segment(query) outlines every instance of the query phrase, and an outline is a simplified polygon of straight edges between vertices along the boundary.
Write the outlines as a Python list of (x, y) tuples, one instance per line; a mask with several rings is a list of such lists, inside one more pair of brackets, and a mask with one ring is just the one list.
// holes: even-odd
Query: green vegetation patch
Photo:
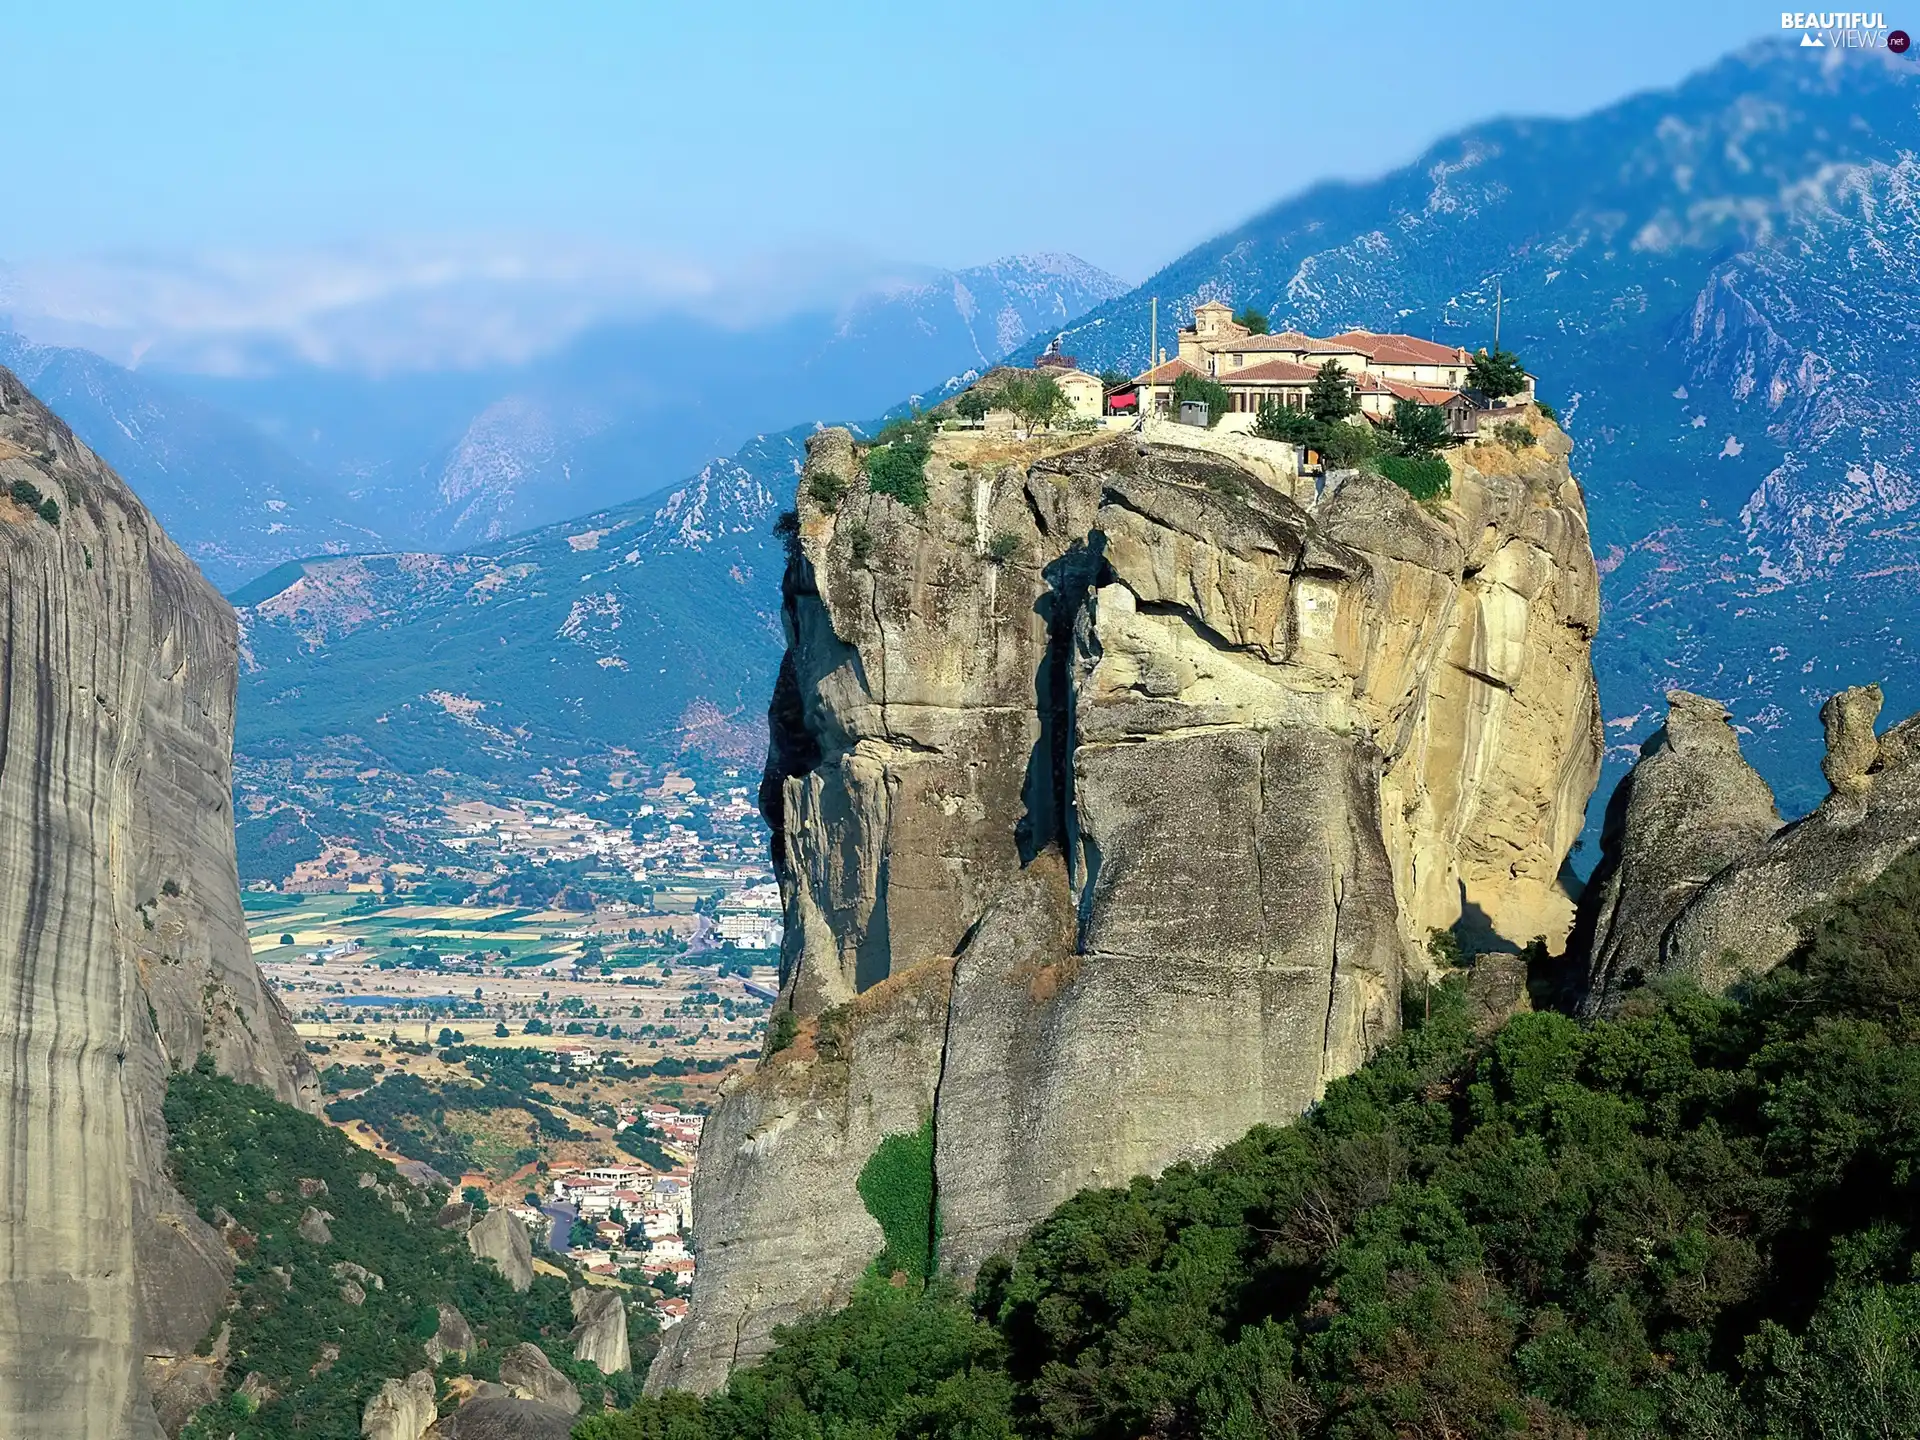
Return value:
[(917, 1132), (885, 1136), (862, 1169), (856, 1187), (867, 1210), (880, 1225), (886, 1243), (875, 1264), (882, 1277), (904, 1272), (910, 1279), (924, 1283), (933, 1275), (938, 1220), (935, 1195), (933, 1118), (930, 1114)]
[[(608, 1378), (572, 1360), (567, 1338), (573, 1323), (566, 1280), (537, 1275), (531, 1291), (517, 1296), (492, 1264), (474, 1261), (461, 1234), (433, 1224), (446, 1192), (412, 1187), (389, 1166), (317, 1119), (213, 1072), (204, 1058), (195, 1070), (172, 1076), (165, 1102), (169, 1169), (176, 1185), (208, 1224), (230, 1215), (227, 1242), (237, 1255), (234, 1305), (215, 1325), (232, 1324), (226, 1387), (257, 1371), (272, 1394), (246, 1416), (226, 1400), (205, 1407), (187, 1426), (182, 1440), (292, 1440), (297, 1437), (358, 1435), (362, 1408), (384, 1381), (428, 1366), (422, 1344), (436, 1332), (438, 1304), (456, 1304), (483, 1347), (464, 1361), (449, 1357), (438, 1373), (489, 1375), (503, 1349), (522, 1341), (539, 1343), (597, 1407), (603, 1395), (629, 1403), (639, 1388), (631, 1375)], [(331, 1240), (317, 1245), (297, 1233), (309, 1205), (326, 1213)], [(380, 1277), (380, 1285), (334, 1269), (345, 1261)], [(365, 1293), (356, 1305), (342, 1289), (349, 1278)], [(362, 1187), (360, 1175), (372, 1174), (375, 1186)]]
[(1437, 455), (1391, 455), (1377, 457), (1373, 462), (1380, 474), (1397, 485), (1418, 500), (1424, 501), (1442, 498), (1450, 494), (1450, 471), (1445, 459)]
[(866, 455), (865, 467), (872, 493), (893, 497), (916, 511), (924, 510), (928, 497), (926, 465), (931, 453), (931, 445), (923, 431), (916, 427), (905, 427), (898, 431), (882, 431), (882, 442)]
[[(1290, 1127), (1259, 1127), (1208, 1161), (1074, 1197), (1038, 1226), (1013, 1259), (988, 1262), (969, 1300), (941, 1287), (887, 1289), (876, 1275), (845, 1310), (780, 1332), (772, 1355), (705, 1401), (670, 1395), (593, 1424), (591, 1440), (800, 1436), (1255, 1437), (1533, 1436), (1607, 1440), (1914, 1435), (1920, 1432), (1920, 858), (1908, 856), (1855, 898), (1828, 910), (1793, 963), (1725, 998), (1676, 985), (1633, 992), (1619, 1017), (1584, 1024), (1557, 1013), (1525, 1014), (1477, 1041), (1461, 976), (1434, 990), (1432, 1012)], [(928, 1133), (888, 1139), (860, 1183), (892, 1246), (926, 1203), (914, 1180), (930, 1156)]]
[[(363, 1093), (330, 1102), (326, 1108), (328, 1118), (340, 1123), (365, 1122), (400, 1153), (431, 1165), (451, 1179), (476, 1166), (470, 1126), (450, 1122), (449, 1113), (466, 1112), (483, 1115), (503, 1110), (524, 1110), (546, 1139), (578, 1139), (578, 1132), (533, 1095), (529, 1086), (499, 1084), (489, 1080), (476, 1086), (432, 1085), (409, 1073), (390, 1075)], [(488, 1053), (471, 1049), (462, 1055)]]

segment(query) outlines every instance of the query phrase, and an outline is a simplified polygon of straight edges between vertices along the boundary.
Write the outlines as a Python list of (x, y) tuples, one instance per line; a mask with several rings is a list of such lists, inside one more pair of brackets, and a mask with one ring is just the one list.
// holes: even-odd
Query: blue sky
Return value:
[(1176, 7), (1055, 3), (724, 5), (409, 3), (313, 5), (0, 2), (8, 60), (0, 100), (9, 137), (7, 204), (0, 214), (0, 263), (111, 254), (293, 249), (402, 239), (426, 243), (533, 237), (726, 261), (795, 249), (958, 266), (1021, 250), (1068, 250), (1131, 280), (1318, 177), (1380, 173), (1458, 126), (1501, 113), (1573, 114), (1680, 76), (1778, 25), (1779, 10), (1727, 3), (1486, 6), (1249, 3)]

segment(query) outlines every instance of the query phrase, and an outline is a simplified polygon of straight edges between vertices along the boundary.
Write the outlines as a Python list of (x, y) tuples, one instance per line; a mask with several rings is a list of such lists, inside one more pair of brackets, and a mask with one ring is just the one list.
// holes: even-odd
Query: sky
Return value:
[[(550, 311), (561, 334), (603, 306), (709, 295), (760, 298), (899, 265), (960, 267), (1019, 252), (1065, 251), (1136, 283), (1182, 252), (1319, 179), (1382, 174), (1458, 127), (1501, 114), (1573, 115), (1677, 79), (1778, 26), (1779, 10), (1715, 1), (1534, 6), (1518, 13), (1413, 4), (1248, 3), (1154, 8), (1057, 2), (652, 5), (411, 0), (404, 4), (0, 0), (8, 179), (0, 217), (0, 310), (35, 337), (90, 345), (131, 364), (153, 340), (199, 330), (270, 331), (359, 307), (389, 307), (384, 333), (413, 326), (420, 295), (444, 318), (443, 296), (467, 296), (478, 324), (544, 343), (524, 317)], [(497, 322), (487, 306), (514, 294)]]

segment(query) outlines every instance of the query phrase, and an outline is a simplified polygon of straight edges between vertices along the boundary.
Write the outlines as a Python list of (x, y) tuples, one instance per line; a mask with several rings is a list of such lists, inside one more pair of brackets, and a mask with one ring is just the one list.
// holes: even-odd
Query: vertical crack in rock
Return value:
[[(1459, 922), (1467, 894), (1502, 941), (1564, 940), (1573, 912), (1558, 878), (1601, 759), (1588, 642), (1597, 621), (1598, 582), (1565, 435), (1529, 410), (1535, 445), (1450, 450), (1451, 495), (1423, 505), (1380, 477), (1352, 473), (1318, 494), (1288, 447), (1183, 427), (1019, 442), (964, 433), (936, 438), (918, 515), (854, 482), (828, 515), (801, 480), (795, 564), (815, 585), (787, 587), (783, 714), (804, 724), (821, 759), (799, 774), (794, 737), (774, 735), (776, 860), (789, 904), (782, 979), (803, 1038), (730, 1089), (709, 1120), (701, 1167), (702, 1256), (689, 1320), (669, 1334), (648, 1383), (710, 1389), (768, 1347), (772, 1328), (846, 1294), (880, 1247), (854, 1186), (878, 1139), (933, 1118), (941, 1272), (963, 1279), (1071, 1194), (1206, 1155), (1258, 1123), (1292, 1119), (1394, 1032), (1404, 971), (1423, 965), (1426, 931)], [(808, 471), (861, 474), (851, 436), (824, 430), (809, 441)], [(848, 958), (868, 922), (887, 932), (887, 971)], [(1020, 558), (996, 565), (981, 537), (1005, 534)], [(1469, 570), (1487, 595), (1457, 603)]]

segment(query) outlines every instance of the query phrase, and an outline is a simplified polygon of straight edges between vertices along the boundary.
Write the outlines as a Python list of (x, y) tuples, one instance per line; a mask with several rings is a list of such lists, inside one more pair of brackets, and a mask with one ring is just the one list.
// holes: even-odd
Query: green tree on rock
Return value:
[(1467, 386), (1490, 399), (1500, 399), (1523, 392), (1526, 387), (1526, 374), (1518, 357), (1510, 351), (1497, 348), (1489, 353), (1484, 350), (1473, 358), (1467, 373)]
[(999, 390), (998, 404), (1013, 412), (1024, 430), (1030, 434), (1066, 418), (1071, 412), (1071, 403), (1053, 376), (1041, 374), (1019, 374), (1009, 377)]
[(1403, 399), (1396, 401), (1390, 428), (1394, 444), (1400, 454), (1410, 456), (1428, 455), (1449, 443), (1450, 437), (1444, 411), (1437, 407)]
[(1180, 375), (1174, 381), (1171, 392), (1176, 415), (1180, 403), (1200, 401), (1208, 406), (1208, 423), (1210, 427), (1217, 425), (1222, 417), (1231, 409), (1231, 395), (1225, 386), (1216, 381), (1188, 371)]

